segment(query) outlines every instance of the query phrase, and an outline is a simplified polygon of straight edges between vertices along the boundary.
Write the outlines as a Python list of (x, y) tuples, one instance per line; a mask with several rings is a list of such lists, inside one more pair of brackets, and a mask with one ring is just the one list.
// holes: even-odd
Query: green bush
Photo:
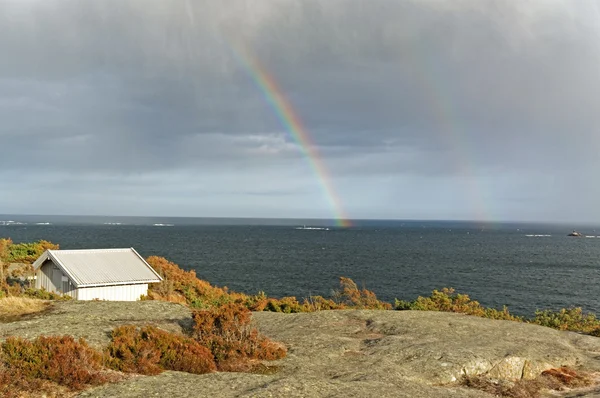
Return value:
[(565, 330), (579, 332), (593, 335), (600, 336), (600, 322), (593, 313), (584, 314), (581, 307), (574, 307), (576, 308), (562, 309), (558, 311), (545, 310), (541, 311), (539, 310), (535, 312), (535, 317), (529, 322), (539, 325), (549, 327), (560, 330)]
[(24, 263), (31, 264), (41, 256), (47, 249), (55, 250), (59, 249), (59, 246), (48, 241), (42, 240), (29, 243), (21, 243), (15, 244), (9, 239), (3, 239), (4, 244), (0, 245), (0, 246), (5, 247), (1, 260), (8, 263)]
[(523, 319), (517, 316), (510, 314), (506, 306), (501, 310), (483, 307), (479, 302), (471, 300), (469, 296), (465, 294), (456, 293), (453, 288), (444, 288), (440, 291), (434, 290), (429, 298), (420, 296), (415, 300), (410, 302), (395, 299), (395, 310), (408, 310), (437, 311), (461, 313), (476, 316), (493, 319), (503, 320), (522, 321)]

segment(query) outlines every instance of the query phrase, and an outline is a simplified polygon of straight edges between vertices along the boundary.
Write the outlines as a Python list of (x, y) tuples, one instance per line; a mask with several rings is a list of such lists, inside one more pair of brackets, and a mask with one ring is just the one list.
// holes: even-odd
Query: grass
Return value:
[(42, 312), (49, 308), (50, 304), (48, 301), (24, 297), (11, 297), (5, 297), (0, 299), (0, 321), (4, 322), (14, 320), (26, 315)]

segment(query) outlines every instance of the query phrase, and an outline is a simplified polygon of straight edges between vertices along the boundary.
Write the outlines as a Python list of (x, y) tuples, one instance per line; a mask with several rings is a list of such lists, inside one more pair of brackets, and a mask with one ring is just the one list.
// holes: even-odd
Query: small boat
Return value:
[(580, 233), (574, 230), (572, 232), (567, 235), (567, 236), (572, 237), (580, 237), (584, 236)]
[(301, 230), (329, 230), (329, 228), (325, 227), (312, 227), (304, 225), (303, 227), (297, 227), (294, 229)]

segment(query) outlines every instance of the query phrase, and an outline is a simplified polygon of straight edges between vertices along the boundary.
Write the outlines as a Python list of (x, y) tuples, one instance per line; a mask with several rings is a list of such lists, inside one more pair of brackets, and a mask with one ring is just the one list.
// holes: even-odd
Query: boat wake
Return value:
[(527, 234), (524, 236), (529, 237), (550, 237), (553, 235), (545, 234)]
[(325, 227), (311, 227), (304, 226), (300, 227), (297, 227), (294, 229), (299, 230), (330, 230), (329, 228)]

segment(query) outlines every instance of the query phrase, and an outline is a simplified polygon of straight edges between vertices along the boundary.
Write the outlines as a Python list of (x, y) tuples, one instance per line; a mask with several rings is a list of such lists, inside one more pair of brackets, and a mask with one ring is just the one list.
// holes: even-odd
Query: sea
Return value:
[[(600, 314), (600, 226), (517, 223), (490, 223), (447, 221), (358, 220), (349, 228), (340, 228), (331, 220), (182, 218), (43, 216), (0, 215), (0, 237), (10, 237), (15, 242), (28, 242), (43, 239), (58, 243), (62, 249), (134, 247), (142, 256), (163, 256), (186, 270), (194, 270), (198, 277), (215, 285), (250, 294), (262, 291), (271, 297), (295, 296), (300, 299), (314, 295), (330, 296), (339, 286), (339, 276), (350, 277), (361, 287), (374, 291), (380, 299), (393, 303), (395, 299), (408, 300), (430, 295), (433, 289), (451, 287), (486, 306), (501, 308), (506, 305), (511, 312), (519, 315), (532, 316), (536, 310), (575, 307)], [(584, 235), (578, 238), (566, 236), (575, 228)]]

